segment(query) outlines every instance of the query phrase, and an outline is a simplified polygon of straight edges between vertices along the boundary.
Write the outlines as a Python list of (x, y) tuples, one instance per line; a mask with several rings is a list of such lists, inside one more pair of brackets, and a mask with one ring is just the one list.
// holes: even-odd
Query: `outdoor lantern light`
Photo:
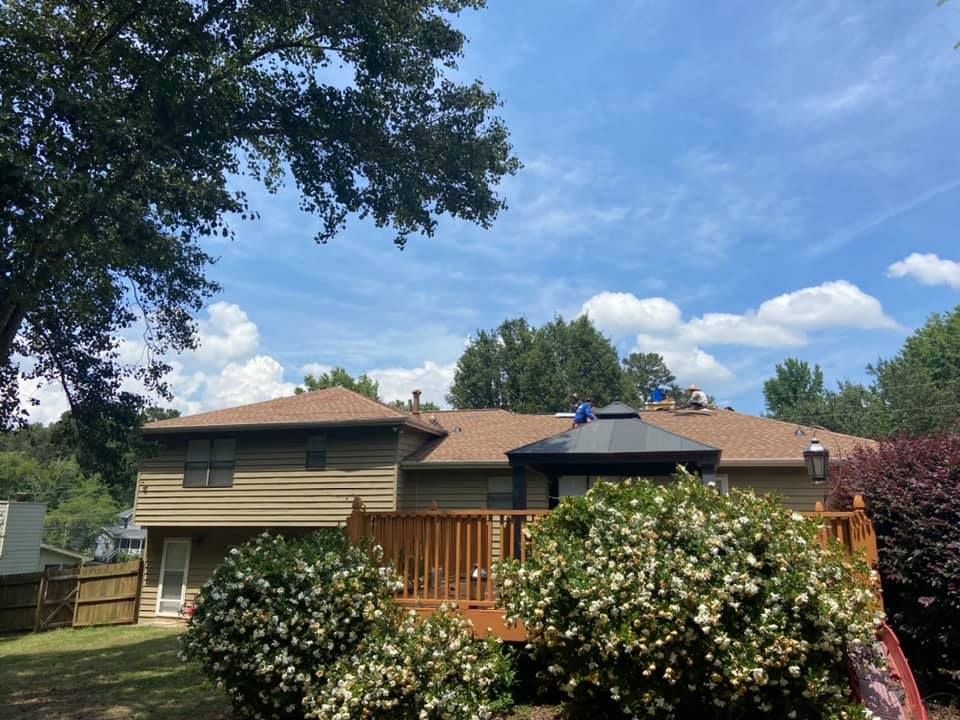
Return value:
[(829, 463), (829, 452), (825, 447), (821, 445), (815, 435), (810, 444), (803, 452), (804, 459), (809, 477), (814, 485), (822, 485), (827, 482)]

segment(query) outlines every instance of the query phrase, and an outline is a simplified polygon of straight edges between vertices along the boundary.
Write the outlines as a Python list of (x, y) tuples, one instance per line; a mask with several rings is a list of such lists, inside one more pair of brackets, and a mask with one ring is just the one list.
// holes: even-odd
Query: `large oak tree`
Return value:
[[(488, 225), (504, 205), (495, 189), (499, 179), (517, 168), (503, 123), (493, 115), (499, 99), (479, 82), (457, 82), (451, 75), (466, 38), (453, 24), (460, 10), (483, 7), (483, 0), (230, 0), (100, 1), (12, 0), (0, 4), (0, 421), (7, 424), (18, 417), (18, 374), (63, 382), (78, 427), (120, 433), (142, 409), (143, 399), (120, 388), (133, 375), (149, 390), (164, 393), (165, 355), (195, 346), (193, 315), (218, 287), (206, 277), (212, 259), (201, 244), (204, 236), (230, 236), (229, 217), (256, 218), (258, 213), (230, 180), (244, 173), (274, 192), (287, 179), (297, 187), (302, 209), (322, 220), (316, 241), (330, 240), (353, 214), (394, 230), (400, 247), (412, 233), (432, 234), (441, 213)], [(117, 353), (117, 335), (142, 323), (148, 351), (141, 363), (126, 365)], [(104, 418), (118, 417), (114, 432)]]

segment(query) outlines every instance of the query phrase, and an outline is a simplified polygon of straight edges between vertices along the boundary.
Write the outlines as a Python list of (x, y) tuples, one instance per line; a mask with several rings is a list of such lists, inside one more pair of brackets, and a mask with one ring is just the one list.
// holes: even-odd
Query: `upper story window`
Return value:
[(487, 494), (487, 500), (486, 505), (488, 509), (513, 509), (513, 490), (512, 477), (488, 477)]
[(233, 484), (236, 450), (236, 440), (232, 438), (222, 439), (193, 439), (188, 442), (187, 456), (183, 487), (229, 487)]
[(306, 469), (313, 470), (321, 470), (326, 469), (327, 461), (326, 436), (322, 435), (313, 435), (308, 437), (306, 459)]

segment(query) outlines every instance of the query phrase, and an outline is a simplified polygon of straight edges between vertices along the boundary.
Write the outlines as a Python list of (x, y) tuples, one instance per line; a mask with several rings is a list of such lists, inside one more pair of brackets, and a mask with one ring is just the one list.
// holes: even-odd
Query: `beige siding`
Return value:
[(780, 495), (787, 506), (796, 511), (813, 511), (816, 501), (824, 499), (825, 488), (812, 485), (804, 467), (786, 468), (725, 468), (721, 465), (717, 473), (727, 475), (730, 489), (752, 490), (761, 493), (774, 493)]
[(48, 565), (68, 567), (82, 564), (82, 560), (71, 555), (46, 548), (41, 548), (39, 558), (39, 569), (46, 568)]
[[(488, 481), (491, 477), (512, 478), (510, 467), (499, 469), (468, 469), (408, 470), (403, 473), (404, 480), (398, 502), (399, 510), (427, 510), (435, 500), (439, 509), (486, 509)], [(547, 509), (547, 481), (544, 475), (531, 471), (528, 476), (528, 507), (532, 509)]]
[(353, 498), (360, 495), (370, 511), (384, 511), (396, 508), (397, 434), (393, 429), (377, 429), (327, 431), (327, 466), (325, 470), (307, 470), (305, 466), (307, 432), (291, 432), (219, 434), (215, 437), (236, 437), (237, 449), (233, 486), (224, 488), (183, 488), (183, 482), (187, 437), (167, 438), (160, 454), (141, 463), (136, 503), (135, 523), (145, 526), (310, 526), (335, 525), (344, 521), (350, 511)]
[(40, 547), (42, 540), (45, 507), (43, 503), (14, 502), (1, 504), (5, 506), (4, 515), (2, 549), (0, 553), (0, 574), (9, 574), (35, 572), (40, 568)]

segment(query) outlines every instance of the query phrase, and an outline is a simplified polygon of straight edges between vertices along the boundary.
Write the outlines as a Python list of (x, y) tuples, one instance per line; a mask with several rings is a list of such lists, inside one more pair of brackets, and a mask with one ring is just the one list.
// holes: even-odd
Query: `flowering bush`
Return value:
[(376, 551), (350, 544), (339, 529), (328, 529), (300, 538), (290, 539), (265, 533), (232, 551), (199, 593), (182, 645), (184, 657), (198, 662), (207, 676), (227, 692), (239, 716), (259, 718), (435, 718), (488, 717), (510, 682), (508, 667), (496, 644), (476, 641), (461, 617), (443, 614), (422, 623), (400, 612), (393, 599), (400, 586), (391, 571), (379, 565)]
[(502, 653), (497, 640), (475, 641), (468, 623), (456, 612), (440, 611), (421, 621), (411, 614), (405, 616), (397, 631), (369, 637), (356, 654), (342, 658), (329, 672), (330, 681), (305, 697), (306, 717), (329, 718), (336, 720), (367, 720), (393, 718), (491, 718), (494, 713), (510, 704), (509, 689), (513, 674), (509, 659)]
[(529, 529), (533, 552), (524, 565), (509, 560), (500, 569), (500, 593), (510, 619), (525, 622), (531, 649), (574, 702), (591, 708), (591, 712), (663, 717), (863, 717), (864, 709), (850, 705), (846, 652), (849, 647), (865, 651), (872, 645), (880, 615), (873, 608), (871, 589), (856, 574), (869, 572), (863, 564), (855, 569), (838, 548), (823, 551), (816, 542), (816, 525), (783, 508), (777, 500), (737, 493), (724, 498), (683, 472), (674, 483), (660, 488), (645, 481), (597, 485), (583, 498), (567, 498), (556, 511)]
[(952, 432), (936, 436), (911, 439), (906, 437), (882, 444), (875, 449), (860, 447), (844, 460), (838, 482), (831, 494), (831, 505), (849, 509), (854, 494), (863, 494), (878, 535), (879, 569), (883, 584), (885, 605), (911, 663), (929, 690), (946, 690), (950, 679), (960, 680), (960, 514), (960, 434)]

